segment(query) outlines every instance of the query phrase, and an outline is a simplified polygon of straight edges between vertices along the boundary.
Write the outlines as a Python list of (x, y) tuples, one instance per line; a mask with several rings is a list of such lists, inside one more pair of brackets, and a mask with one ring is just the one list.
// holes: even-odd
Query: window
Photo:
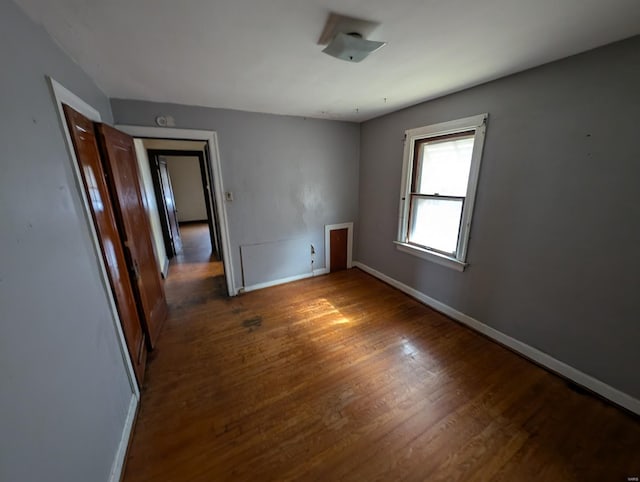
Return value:
[(405, 131), (405, 142), (398, 239), (396, 243), (399, 250), (460, 270), (464, 270), (476, 189), (488, 114), (476, 116)]

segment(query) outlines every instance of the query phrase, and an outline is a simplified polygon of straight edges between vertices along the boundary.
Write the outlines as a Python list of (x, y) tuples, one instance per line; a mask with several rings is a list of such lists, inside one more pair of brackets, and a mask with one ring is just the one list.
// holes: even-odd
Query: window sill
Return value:
[(453, 269), (463, 273), (468, 263), (464, 263), (454, 258), (423, 248), (418, 247), (410, 244), (397, 241), (394, 241), (398, 250), (418, 257)]

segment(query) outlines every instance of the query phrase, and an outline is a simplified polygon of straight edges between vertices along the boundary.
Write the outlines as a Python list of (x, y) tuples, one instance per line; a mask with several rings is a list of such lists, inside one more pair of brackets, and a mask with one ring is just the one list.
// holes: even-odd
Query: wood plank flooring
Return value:
[(313, 480), (544, 481), (624, 481), (640, 474), (640, 420), (599, 399), (571, 388), (565, 381), (356, 269), (253, 292), (225, 300), (221, 263), (208, 263), (208, 254), (196, 246), (203, 230), (182, 230), (186, 253), (171, 267), (166, 287), (171, 312), (149, 364), (139, 414), (126, 467), (125, 481)]

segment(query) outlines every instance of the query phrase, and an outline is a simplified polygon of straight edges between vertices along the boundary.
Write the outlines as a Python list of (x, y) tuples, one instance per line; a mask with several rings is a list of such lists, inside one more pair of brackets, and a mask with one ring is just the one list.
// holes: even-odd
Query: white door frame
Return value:
[(206, 141), (209, 155), (210, 167), (213, 174), (213, 182), (220, 233), (225, 277), (229, 296), (236, 296), (234, 273), (231, 258), (231, 246), (229, 234), (228, 221), (224, 196), (221, 164), (216, 131), (154, 127), (147, 127), (127, 125), (115, 125), (116, 128), (134, 137), (141, 138), (153, 138), (179, 140), (191, 140)]
[(330, 230), (342, 229), (346, 228), (348, 230), (347, 251), (347, 267), (348, 269), (352, 268), (352, 256), (353, 234), (353, 222), (349, 222), (345, 223), (335, 224), (329, 225), (325, 225), (325, 269), (330, 272)]
[(91, 212), (91, 208), (85, 192), (79, 166), (64, 113), (62, 103), (66, 104), (92, 121), (101, 122), (101, 115), (97, 110), (50, 77), (47, 76), (57, 108), (63, 134), (75, 177), (77, 191), (82, 201), (85, 220), (88, 225), (94, 247), (94, 252), (101, 276), (102, 285), (110, 307), (113, 325), (119, 342), (121, 354), (124, 362), (132, 391), (137, 404), (140, 396), (134, 369), (130, 357), (115, 300), (102, 254), (100, 242)]

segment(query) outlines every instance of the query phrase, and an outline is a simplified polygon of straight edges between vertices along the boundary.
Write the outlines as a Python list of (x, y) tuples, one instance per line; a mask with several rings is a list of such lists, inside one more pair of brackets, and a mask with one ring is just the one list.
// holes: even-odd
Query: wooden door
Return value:
[(103, 258), (124, 334), (127, 347), (139, 386), (142, 385), (146, 361), (146, 349), (142, 327), (138, 313), (135, 298), (121, 241), (103, 168), (101, 164), (99, 151), (92, 122), (65, 104), (64, 111), (80, 170), (83, 187), (90, 205), (91, 213), (97, 233)]
[(131, 137), (105, 124), (95, 124), (101, 151), (101, 159), (107, 176), (110, 193), (114, 202), (116, 218), (120, 231), (125, 253), (132, 268), (133, 285), (138, 297), (144, 326), (147, 333), (148, 348), (153, 349), (168, 312), (163, 285), (160, 276), (160, 270), (157, 264), (152, 245), (150, 225), (143, 205), (133, 141)]
[(330, 231), (330, 272), (332, 272), (347, 269), (348, 239), (348, 231), (347, 227), (342, 229), (335, 229)]
[(160, 221), (167, 257), (170, 259), (182, 251), (182, 246), (179, 229), (177, 215), (177, 209), (166, 162), (161, 156), (159, 151), (149, 149), (147, 150), (150, 166)]
[(163, 203), (165, 207), (167, 218), (167, 222), (173, 248), (175, 254), (182, 253), (182, 247), (177, 210), (169, 172), (166, 159), (158, 157), (158, 171)]
[(204, 154), (200, 153), (199, 158), (203, 188), (209, 228), (212, 251), (222, 260), (222, 254), (220, 250), (219, 224), (217, 216), (215, 198), (213, 188), (213, 176), (211, 171), (208, 152), (208, 148), (205, 147)]

